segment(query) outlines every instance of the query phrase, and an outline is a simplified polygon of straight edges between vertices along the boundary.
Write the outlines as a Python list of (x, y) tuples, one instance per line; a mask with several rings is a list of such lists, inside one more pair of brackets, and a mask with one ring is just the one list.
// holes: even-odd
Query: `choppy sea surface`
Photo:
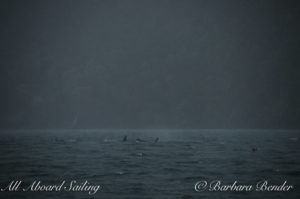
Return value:
[[(299, 131), (277, 130), (25, 130), (14, 131), (2, 130), (0, 134), (0, 188), (4, 189), (13, 181), (22, 181), (21, 187), (29, 187), (33, 181), (40, 181), (44, 185), (59, 184), (64, 180), (68, 186), (74, 179), (79, 186), (86, 181), (91, 185), (101, 185), (100, 189), (94, 195), (90, 195), (85, 191), (54, 191), (50, 192), (28, 191), (0, 191), (0, 198), (40, 198), (73, 198), (77, 199), (92, 198), (126, 198), (130, 199), (139, 198), (179, 198), (183, 199), (200, 198), (300, 198), (300, 156)], [(195, 184), (200, 181), (205, 181), (209, 183), (217, 179), (224, 184), (230, 185), (235, 181), (241, 185), (251, 185), (255, 187), (257, 182), (267, 180), (270, 185), (280, 185), (285, 182), (294, 187), (289, 191), (284, 192), (274, 191), (212, 191), (206, 190), (199, 192), (195, 191)], [(137, 137), (146, 142), (136, 142)], [(127, 134), (127, 142), (122, 141)], [(153, 141), (158, 137), (158, 142)]]

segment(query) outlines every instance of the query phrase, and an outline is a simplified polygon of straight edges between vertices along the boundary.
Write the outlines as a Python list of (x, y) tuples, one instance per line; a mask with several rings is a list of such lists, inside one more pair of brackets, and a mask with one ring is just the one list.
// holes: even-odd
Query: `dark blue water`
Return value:
[[(69, 192), (65, 191), (53, 192), (38, 192), (6, 191), (0, 192), (0, 198), (152, 198), (280, 198), (300, 198), (300, 161), (299, 132), (295, 131), (237, 130), (214, 130), (172, 131), (164, 130), (132, 131), (128, 130), (117, 131), (77, 130), (76, 131), (38, 130), (34, 131), (2, 131), (0, 135), (0, 153), (1, 157), (0, 186), (2, 188), (9, 184), (12, 180), (22, 180), (22, 186), (28, 186), (35, 180), (39, 180), (46, 184), (58, 184), (64, 180), (68, 182), (75, 180), (79, 183), (87, 180), (90, 184), (101, 185), (101, 189), (94, 195), (90, 195), (86, 192)], [(255, 184), (261, 180), (267, 180), (271, 184), (281, 184), (285, 181), (295, 187), (291, 191), (283, 192), (267, 192), (247, 191), (237, 192), (232, 191), (220, 192), (214, 192), (210, 191), (196, 192), (194, 188), (195, 183), (202, 180), (210, 181), (220, 180), (225, 184), (231, 184), (236, 180), (240, 184)], [(147, 142), (138, 143), (134, 140), (139, 137)], [(122, 142), (123, 135), (128, 135), (128, 142)], [(154, 143), (155, 137), (159, 137), (159, 142)]]

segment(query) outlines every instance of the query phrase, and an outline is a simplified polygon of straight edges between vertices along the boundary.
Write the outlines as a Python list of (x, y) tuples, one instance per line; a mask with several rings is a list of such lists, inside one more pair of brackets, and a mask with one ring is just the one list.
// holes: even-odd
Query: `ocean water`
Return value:
[[(22, 181), (21, 188), (30, 186), (33, 181), (41, 181), (41, 185), (59, 184), (64, 180), (67, 186), (75, 179), (78, 186), (86, 181), (91, 185), (102, 185), (96, 193), (91, 195), (86, 191), (54, 191), (50, 192), (28, 191), (0, 191), (0, 198), (73, 198), (77, 199), (92, 198), (126, 198), (130, 199), (139, 198), (180, 198), (184, 199), (197, 198), (300, 198), (300, 158), (299, 131), (274, 130), (140, 130), (31, 130), (0, 131), (0, 188), (5, 188), (12, 181)], [(255, 186), (257, 182), (267, 180), (269, 184), (280, 185), (285, 181), (294, 187), (290, 190), (285, 192), (273, 191), (214, 191), (205, 190), (198, 193), (195, 189), (195, 184), (200, 181), (205, 181), (209, 183), (217, 179), (223, 184), (229, 185), (235, 183)], [(121, 141), (126, 134), (129, 139), (125, 142)], [(136, 138), (142, 139), (146, 142), (136, 142)], [(154, 139), (159, 136), (159, 141), (155, 144)]]

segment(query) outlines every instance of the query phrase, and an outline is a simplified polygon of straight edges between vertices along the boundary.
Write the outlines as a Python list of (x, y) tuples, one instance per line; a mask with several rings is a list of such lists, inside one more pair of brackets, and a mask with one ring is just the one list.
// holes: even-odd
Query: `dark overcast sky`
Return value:
[(0, 82), (1, 91), (0, 108), (0, 128), (300, 128), (300, 8), (300, 1), (229, 0), (225, 1), (170, 1), (142, 1), (86, 0), (17, 1), (1, 1), (0, 12), (1, 27), (0, 54), (1, 69)]

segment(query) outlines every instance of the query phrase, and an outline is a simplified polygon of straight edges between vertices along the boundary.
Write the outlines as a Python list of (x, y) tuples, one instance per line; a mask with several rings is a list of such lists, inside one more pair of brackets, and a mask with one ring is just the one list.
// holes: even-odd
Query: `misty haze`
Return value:
[(206, 128), (299, 128), (299, 52), (299, 5), (297, 1), (282, 2), (240, 1), (218, 2), (212, 1), (92, 1), (7, 1), (1, 8), (1, 114), (1, 127), (10, 129), (37, 128)]

